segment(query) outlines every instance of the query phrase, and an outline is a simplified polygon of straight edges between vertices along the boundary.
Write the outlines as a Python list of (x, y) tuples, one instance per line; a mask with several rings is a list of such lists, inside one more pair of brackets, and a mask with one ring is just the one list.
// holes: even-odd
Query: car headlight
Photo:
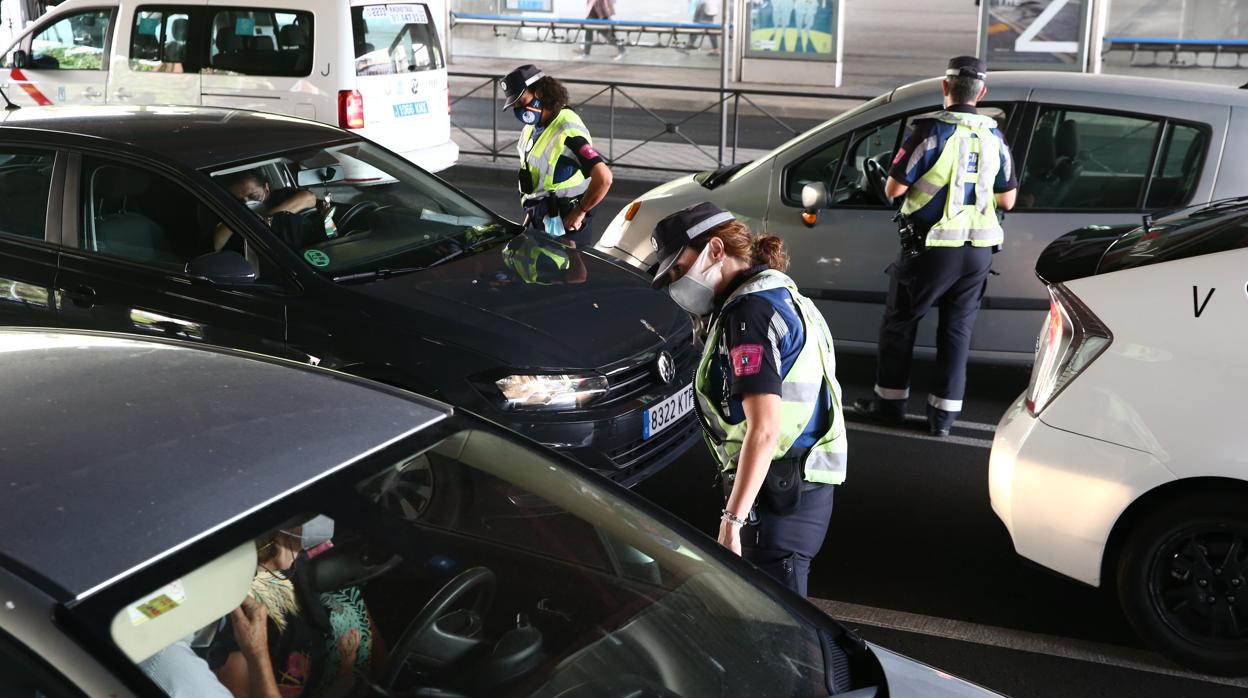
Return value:
[(608, 382), (604, 376), (598, 375), (511, 375), (494, 382), (504, 398), (508, 409), (554, 410), (583, 407), (607, 392)]

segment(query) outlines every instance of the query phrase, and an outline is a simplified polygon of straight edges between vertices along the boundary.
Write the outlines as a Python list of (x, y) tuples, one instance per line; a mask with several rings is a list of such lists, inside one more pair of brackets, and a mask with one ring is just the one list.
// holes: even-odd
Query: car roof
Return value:
[(111, 334), (52, 330), (2, 329), (0, 335), (0, 425), (0, 558), (54, 595), (81, 598), (302, 487), (449, 416), (449, 406), (333, 372), (237, 352)]
[[(1248, 90), (1225, 86), (1146, 77), (1049, 71), (995, 71), (988, 78), (990, 100), (992, 91), (1005, 88), (1074, 91), (1092, 94), (1138, 97), (1235, 106), (1248, 106)], [(927, 98), (933, 93), (939, 94), (942, 78), (933, 78), (898, 87), (891, 96), (894, 101), (914, 97)]]
[(167, 106), (50, 106), (46, 107), (25, 107), (5, 114), (1, 123), (5, 131), (18, 129), (55, 134), (69, 134), (102, 139), (156, 153), (194, 169), (203, 169), (250, 160), (268, 155), (335, 142), (358, 140), (355, 136), (333, 126), (282, 115), (223, 108)]

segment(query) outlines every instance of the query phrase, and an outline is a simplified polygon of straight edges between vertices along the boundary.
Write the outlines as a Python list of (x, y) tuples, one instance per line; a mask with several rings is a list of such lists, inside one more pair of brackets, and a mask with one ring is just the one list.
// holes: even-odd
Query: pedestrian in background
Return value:
[[(587, 14), (587, 19), (610, 20), (615, 16), (614, 0), (587, 0), (586, 8)], [(618, 38), (613, 28), (609, 27), (600, 31), (608, 38), (609, 42), (617, 46), (617, 54), (613, 60), (621, 60), (625, 54), (625, 46)], [(596, 31), (588, 27), (585, 31), (585, 41), (582, 48), (578, 53), (580, 57), (587, 58), (591, 53)]]
[(657, 224), (651, 240), (660, 261), (652, 286), (665, 289), (676, 303), (695, 316), (708, 318), (703, 354), (694, 378), (696, 401), (706, 438), (723, 476), (725, 504), (721, 517), (719, 543), (752, 562), (795, 592), (805, 596), (811, 561), (825, 540), (832, 509), (834, 487), (845, 480), (847, 445), (831, 335), (821, 313), (786, 274), (788, 256), (778, 236), (753, 236), (747, 226), (712, 203), (701, 203), (668, 216)]
[[(698, 0), (693, 17), (693, 22), (700, 24), (718, 24), (722, 8), (722, 0)], [(711, 33), (709, 37), (712, 48), (710, 55), (715, 56), (719, 55), (719, 36), (715, 33)]]

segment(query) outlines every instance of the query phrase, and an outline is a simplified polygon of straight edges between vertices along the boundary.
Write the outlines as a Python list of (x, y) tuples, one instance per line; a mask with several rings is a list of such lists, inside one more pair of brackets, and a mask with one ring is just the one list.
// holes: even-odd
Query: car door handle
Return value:
[(103, 97), (104, 92), (93, 87), (89, 87), (84, 90), (84, 96), (89, 99), (97, 99)]
[(62, 295), (67, 298), (76, 306), (84, 308), (91, 308), (96, 305), (97, 295), (94, 289), (88, 286), (81, 285), (71, 289), (67, 289), (63, 290)]
[(117, 99), (122, 100), (129, 100), (132, 96), (131, 94), (126, 88), (122, 87), (116, 90), (114, 94)]

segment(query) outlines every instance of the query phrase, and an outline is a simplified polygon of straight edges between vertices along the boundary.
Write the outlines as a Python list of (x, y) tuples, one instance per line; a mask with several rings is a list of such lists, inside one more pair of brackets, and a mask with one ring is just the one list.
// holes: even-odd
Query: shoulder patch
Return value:
[(756, 375), (761, 371), (764, 348), (762, 344), (746, 344), (731, 348), (730, 357), (733, 369), (733, 376), (738, 377)]
[(600, 153), (590, 144), (586, 143), (580, 147), (578, 153), (583, 159), (590, 160), (600, 157)]

